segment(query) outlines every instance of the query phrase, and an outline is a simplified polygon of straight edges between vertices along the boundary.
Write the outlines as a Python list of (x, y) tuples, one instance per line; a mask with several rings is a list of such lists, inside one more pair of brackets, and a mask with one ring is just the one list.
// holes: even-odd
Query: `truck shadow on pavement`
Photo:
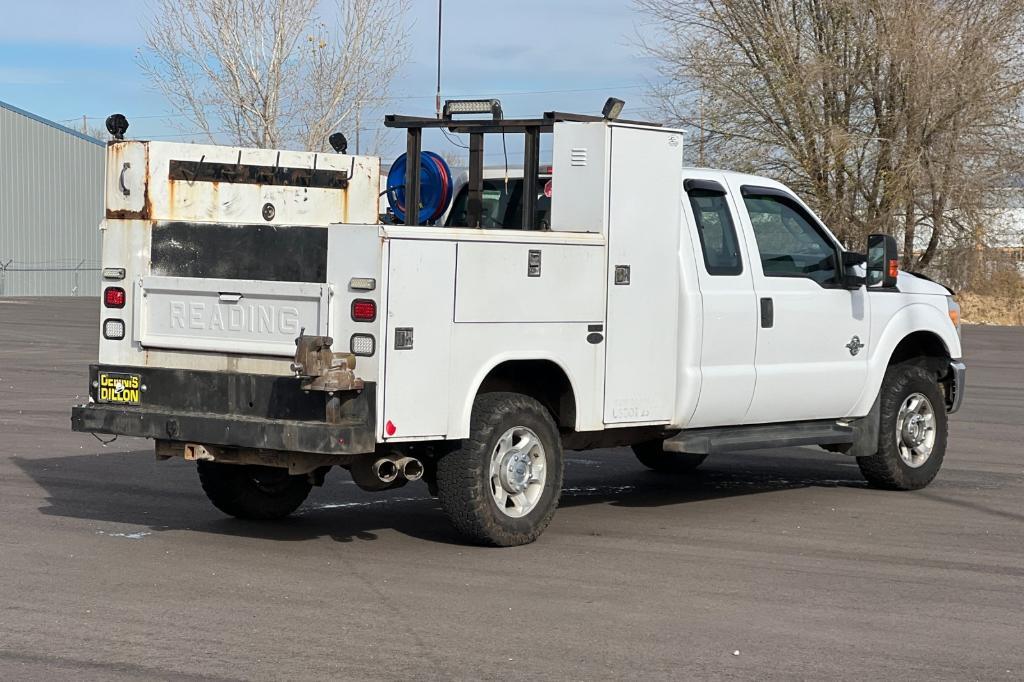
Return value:
[[(328, 537), (340, 542), (378, 539), (378, 531), (391, 530), (429, 542), (463, 544), (422, 482), (383, 493), (367, 493), (357, 488), (343, 470), (331, 471), (323, 488), (317, 488), (293, 517), (277, 522), (249, 522), (226, 517), (210, 504), (201, 489), (193, 464), (182, 461), (155, 462), (150, 450), (45, 458), (14, 457), (12, 461), (46, 492), (46, 504), (39, 509), (42, 514), (100, 522), (95, 533), (131, 537), (142, 529), (148, 533), (181, 530), (290, 542)], [(627, 450), (608, 450), (568, 454), (560, 509), (601, 504), (632, 508), (679, 506), (702, 501), (805, 488), (826, 487), (867, 488), (854, 462), (810, 450), (786, 450), (711, 457), (699, 471), (681, 477), (646, 471)], [(681, 508), (679, 518), (684, 524), (686, 516)]]

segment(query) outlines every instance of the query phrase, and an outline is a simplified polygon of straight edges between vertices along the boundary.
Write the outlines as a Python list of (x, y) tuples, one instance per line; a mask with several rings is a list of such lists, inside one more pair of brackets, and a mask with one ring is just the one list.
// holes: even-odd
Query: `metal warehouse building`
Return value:
[(100, 234), (98, 229), (103, 213), (103, 187), (105, 144), (98, 140), (0, 101), (0, 296), (98, 296), (100, 287)]

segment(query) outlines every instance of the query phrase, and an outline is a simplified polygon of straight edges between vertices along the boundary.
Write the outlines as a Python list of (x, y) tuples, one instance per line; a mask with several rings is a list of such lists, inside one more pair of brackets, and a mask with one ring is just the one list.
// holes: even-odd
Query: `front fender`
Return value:
[(962, 356), (960, 339), (947, 313), (936, 306), (926, 302), (912, 302), (901, 308), (887, 320), (878, 334), (872, 333), (872, 337), (876, 340), (871, 345), (871, 354), (868, 360), (868, 371), (864, 389), (850, 416), (860, 417), (868, 414), (879, 391), (887, 368), (894, 351), (901, 341), (911, 334), (917, 332), (927, 332), (936, 336), (942, 343), (950, 358), (956, 359)]

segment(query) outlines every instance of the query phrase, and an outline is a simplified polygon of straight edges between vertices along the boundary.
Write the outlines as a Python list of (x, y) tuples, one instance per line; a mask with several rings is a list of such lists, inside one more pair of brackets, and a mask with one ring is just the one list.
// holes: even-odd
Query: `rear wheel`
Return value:
[(457, 530), (473, 541), (481, 544), (507, 546), (526, 544), (536, 539), (549, 523), (558, 505), (563, 477), (563, 457), (559, 433), (550, 413), (536, 400), (519, 394), (500, 392), (478, 396), (473, 408), (470, 437), (457, 449), (442, 456), (437, 464), (437, 490), (441, 506)]
[(632, 449), (638, 460), (647, 467), (657, 472), (678, 474), (691, 472), (701, 465), (706, 458), (706, 454), (681, 453), (667, 452), (663, 450), (663, 441), (657, 440), (632, 445)]
[(198, 461), (197, 466), (202, 488), (213, 505), (226, 514), (244, 519), (263, 520), (279, 519), (287, 516), (297, 509), (307, 497), (312, 486), (307, 475), (291, 476), (286, 469), (254, 465), (239, 465), (205, 461)]
[(857, 461), (863, 475), (873, 486), (894, 490), (915, 490), (927, 486), (938, 473), (944, 457), (947, 439), (947, 418), (943, 394), (933, 374), (920, 367), (908, 365), (894, 365), (887, 370), (880, 393), (880, 426), (878, 451), (870, 457), (858, 457)]

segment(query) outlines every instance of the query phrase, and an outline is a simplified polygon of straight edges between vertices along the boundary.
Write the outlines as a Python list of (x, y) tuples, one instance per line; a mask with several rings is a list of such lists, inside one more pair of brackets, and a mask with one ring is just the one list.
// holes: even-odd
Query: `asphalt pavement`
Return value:
[(90, 435), (70, 432), (69, 409), (84, 396), (87, 364), (95, 359), (99, 306), (84, 299), (0, 299), (0, 679), (814, 679), (1024, 679), (1024, 328), (967, 328), (964, 333), (969, 378), (965, 406), (950, 422), (951, 440), (944, 468), (930, 488), (912, 494), (868, 489), (852, 460), (810, 447), (713, 456), (694, 477), (672, 477), (646, 471), (626, 449), (568, 453), (565, 495), (553, 523), (536, 543), (520, 548), (488, 549), (463, 545), (421, 482), (384, 494), (364, 493), (341, 471), (332, 472), (293, 518), (270, 524), (227, 519), (208, 503), (189, 462), (156, 462), (149, 441), (122, 438), (105, 447)]

